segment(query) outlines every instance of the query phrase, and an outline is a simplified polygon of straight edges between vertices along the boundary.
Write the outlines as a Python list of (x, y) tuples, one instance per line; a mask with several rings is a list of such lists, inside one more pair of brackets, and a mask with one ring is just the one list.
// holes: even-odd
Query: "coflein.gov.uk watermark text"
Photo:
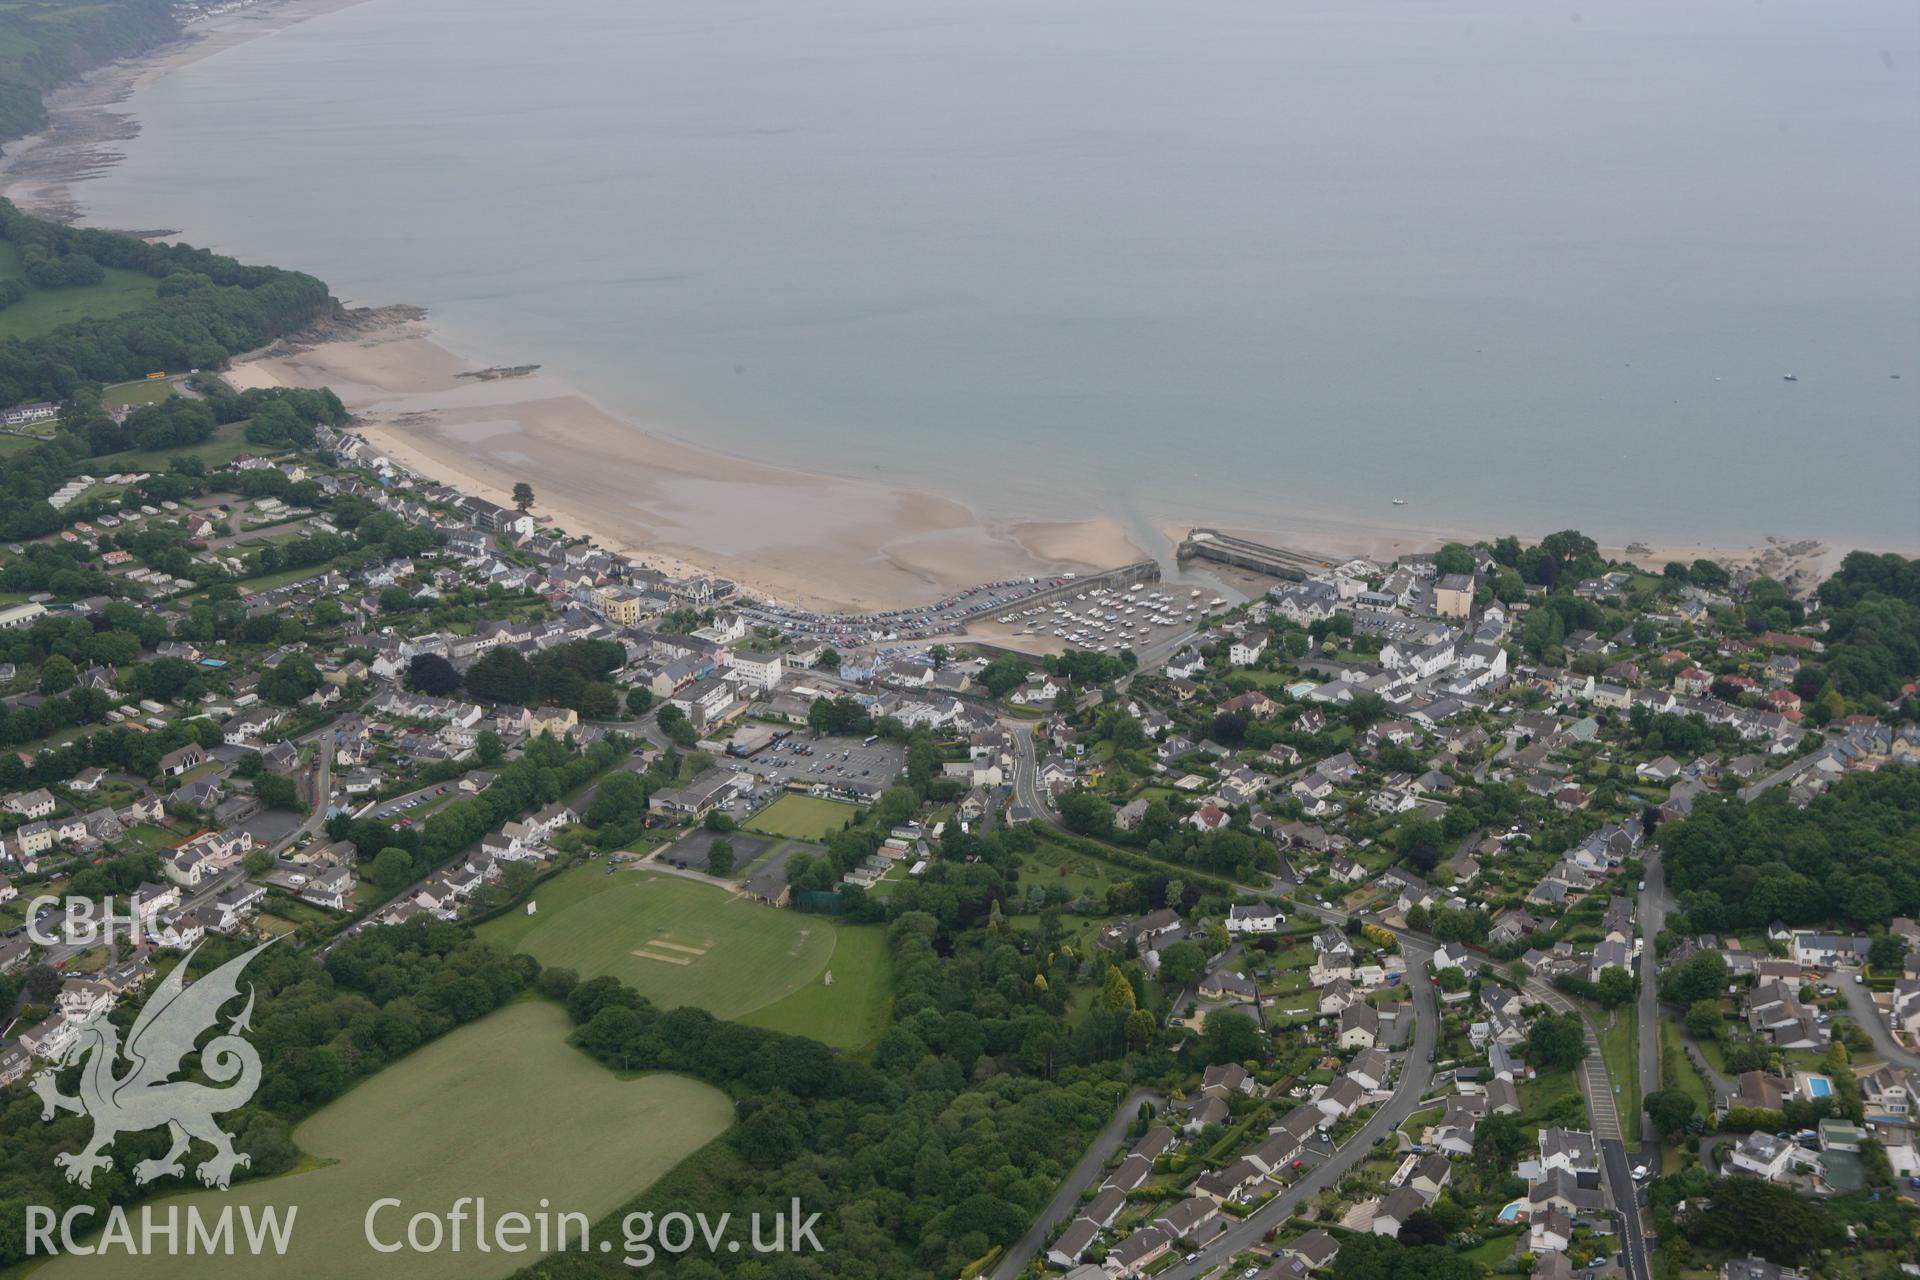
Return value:
[[(588, 1214), (554, 1209), (542, 1198), (537, 1210), (494, 1212), (483, 1197), (461, 1197), (444, 1211), (410, 1211), (404, 1200), (388, 1197), (370, 1203), (361, 1222), (364, 1247), (382, 1255), (460, 1253), (546, 1254), (571, 1251), (618, 1255), (628, 1268), (647, 1268), (662, 1255), (821, 1252), (816, 1213), (805, 1215), (797, 1198), (786, 1213), (735, 1218), (731, 1213), (635, 1212), (620, 1219), (618, 1238), (592, 1239)], [(132, 1209), (78, 1205), (62, 1210), (36, 1205), (26, 1206), (25, 1243), (28, 1257), (62, 1255), (115, 1257), (225, 1256), (284, 1257), (294, 1248), (299, 1206), (224, 1205), (216, 1209), (195, 1205), (155, 1204)]]

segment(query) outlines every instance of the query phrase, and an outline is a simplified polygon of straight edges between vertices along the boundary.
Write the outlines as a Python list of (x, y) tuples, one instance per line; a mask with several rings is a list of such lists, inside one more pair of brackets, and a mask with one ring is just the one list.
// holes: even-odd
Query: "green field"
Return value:
[(817, 841), (842, 830), (858, 811), (856, 806), (809, 796), (785, 795), (745, 824), (747, 829), (804, 840)]
[[(730, 1020), (762, 1012), (767, 1026), (802, 1032), (839, 1047), (856, 1048), (875, 1038), (867, 1030), (885, 999), (884, 945), (859, 937), (841, 945), (842, 936), (881, 932), (838, 926), (824, 917), (771, 908), (700, 882), (665, 875), (625, 872), (609, 876), (600, 866), (586, 865), (547, 882), (535, 892), (538, 914), (510, 913), (480, 926), (479, 936), (506, 949), (529, 952), (545, 965), (575, 969), (582, 977), (614, 975), (662, 1007), (696, 1006)], [(836, 983), (828, 989), (819, 980), (831, 965)]]
[[(156, 295), (157, 280), (139, 272), (109, 267), (100, 284), (32, 290), (17, 303), (0, 311), (0, 339), (15, 337), (30, 338), (85, 318), (108, 317), (137, 309), (150, 303)], [(0, 241), (0, 279), (19, 277), (24, 273), (18, 247), (11, 242)]]
[[(294, 1142), (321, 1165), (279, 1178), (239, 1184), (231, 1192), (197, 1192), (166, 1202), (214, 1214), (227, 1206), (298, 1207), (291, 1247), (270, 1268), (279, 1280), (394, 1276), (414, 1280), (491, 1280), (528, 1266), (537, 1254), (476, 1253), (469, 1228), (465, 1252), (376, 1254), (366, 1243), (363, 1222), (373, 1201), (393, 1196), (405, 1204), (375, 1220), (382, 1240), (402, 1238), (408, 1215), (426, 1211), (443, 1216), (459, 1196), (485, 1196), (489, 1218), (511, 1211), (537, 1212), (540, 1199), (595, 1220), (617, 1208), (732, 1124), (733, 1106), (724, 1093), (686, 1077), (658, 1074), (624, 1081), (565, 1043), (570, 1024), (557, 1006), (525, 1001), (448, 1035), (374, 1076), (296, 1128)], [(261, 1274), (258, 1258), (187, 1256), (145, 1259), (130, 1267), (96, 1258), (61, 1257), (34, 1274), (53, 1280), (113, 1272), (161, 1280), (212, 1280)]]
[(119, 384), (105, 388), (102, 393), (101, 402), (103, 407), (140, 406), (155, 404), (172, 397), (174, 392), (171, 384), (165, 380), (144, 380)]
[(835, 945), (826, 967), (835, 980), (831, 988), (814, 980), (787, 996), (746, 1015), (741, 1021), (789, 1034), (806, 1036), (836, 1047), (861, 1050), (877, 1042), (889, 1023), (891, 999), (885, 925), (835, 925)]

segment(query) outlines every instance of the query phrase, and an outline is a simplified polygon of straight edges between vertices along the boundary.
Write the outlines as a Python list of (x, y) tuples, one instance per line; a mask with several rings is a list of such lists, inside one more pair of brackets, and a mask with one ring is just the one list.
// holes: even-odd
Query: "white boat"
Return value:
[(1408, 500), (1404, 498), (1394, 498), (1391, 505), (1400, 506), (1408, 505)]

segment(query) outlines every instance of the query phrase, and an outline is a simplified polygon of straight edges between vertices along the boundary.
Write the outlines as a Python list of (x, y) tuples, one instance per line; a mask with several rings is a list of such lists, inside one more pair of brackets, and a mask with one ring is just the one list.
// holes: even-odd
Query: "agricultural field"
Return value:
[[(404, 1231), (406, 1214), (426, 1210), (442, 1214), (460, 1196), (485, 1196), (489, 1214), (535, 1211), (541, 1197), (597, 1219), (628, 1200), (732, 1124), (733, 1106), (722, 1092), (683, 1076), (660, 1074), (622, 1080), (565, 1043), (570, 1026), (557, 1006), (528, 1000), (448, 1035), (382, 1071), (296, 1128), (293, 1141), (309, 1158), (306, 1170), (221, 1191), (197, 1192), (166, 1202), (214, 1213), (228, 1206), (299, 1206), (292, 1246), (272, 1267), (279, 1280), (325, 1280), (344, 1275), (432, 1280), (488, 1280), (513, 1274), (537, 1256), (467, 1251), (379, 1255), (366, 1246), (362, 1222), (374, 1200), (396, 1196), (406, 1209), (379, 1220), (387, 1240)], [(258, 1274), (257, 1258), (193, 1256), (143, 1258), (138, 1272), (151, 1280), (214, 1280)], [(99, 1260), (63, 1256), (34, 1274), (50, 1280), (96, 1274)]]
[(848, 804), (803, 795), (785, 795), (746, 823), (746, 829), (801, 840), (818, 841), (843, 829), (858, 811), (856, 807)]
[[(0, 311), (0, 338), (32, 338), (81, 319), (107, 317), (142, 308), (155, 299), (158, 281), (140, 272), (108, 267), (101, 283), (46, 289), (33, 288), (18, 302)], [(18, 245), (0, 240), (0, 280), (22, 277), (24, 272)]]
[[(641, 871), (607, 872), (591, 863), (547, 882), (536, 891), (537, 914), (511, 913), (480, 926), (480, 937), (506, 949), (529, 952), (545, 965), (572, 968), (584, 978), (611, 974), (663, 1007), (697, 1006), (723, 1018), (738, 1019), (765, 1010), (768, 1026), (801, 1031), (842, 1047), (856, 1047), (871, 1038), (863, 1033), (877, 996), (873, 984), (885, 984), (883, 949), (863, 940), (840, 950), (839, 935), (853, 931), (824, 917), (772, 908), (692, 880)], [(822, 990), (783, 1008), (773, 1008), (816, 985)], [(831, 964), (836, 985), (825, 989), (820, 980)], [(835, 963), (836, 954), (853, 957), (852, 963)]]

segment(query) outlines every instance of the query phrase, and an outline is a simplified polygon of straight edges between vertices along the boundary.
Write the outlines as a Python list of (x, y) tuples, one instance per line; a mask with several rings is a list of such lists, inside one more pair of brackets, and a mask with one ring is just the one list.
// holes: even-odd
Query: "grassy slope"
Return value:
[[(33, 289), (25, 298), (0, 312), (0, 338), (36, 336), (83, 318), (112, 316), (143, 307), (154, 299), (158, 282), (143, 273), (107, 267), (105, 279), (100, 284), (49, 289)], [(0, 280), (23, 274), (18, 246), (0, 240)]]
[[(569, 1028), (563, 1013), (550, 1004), (526, 1001), (445, 1037), (383, 1071), (298, 1127), (294, 1138), (302, 1150), (328, 1164), (305, 1172), (239, 1186), (230, 1192), (199, 1192), (166, 1202), (216, 1212), (229, 1205), (299, 1206), (293, 1246), (268, 1269), (279, 1280), (393, 1276), (413, 1280), (483, 1280), (510, 1275), (533, 1260), (531, 1255), (455, 1253), (377, 1255), (364, 1244), (362, 1220), (375, 1199), (394, 1196), (406, 1202), (406, 1211), (380, 1221), (404, 1230), (406, 1214), (426, 1210), (443, 1214), (459, 1195), (485, 1196), (489, 1214), (536, 1210), (540, 1197), (595, 1219), (624, 1203), (731, 1125), (734, 1108), (723, 1093), (688, 1078), (661, 1074), (623, 1081), (565, 1043)], [(97, 1258), (62, 1257), (34, 1274), (44, 1280), (103, 1274), (138, 1274), (148, 1280), (214, 1280), (263, 1274), (258, 1258), (152, 1257), (123, 1272)]]

